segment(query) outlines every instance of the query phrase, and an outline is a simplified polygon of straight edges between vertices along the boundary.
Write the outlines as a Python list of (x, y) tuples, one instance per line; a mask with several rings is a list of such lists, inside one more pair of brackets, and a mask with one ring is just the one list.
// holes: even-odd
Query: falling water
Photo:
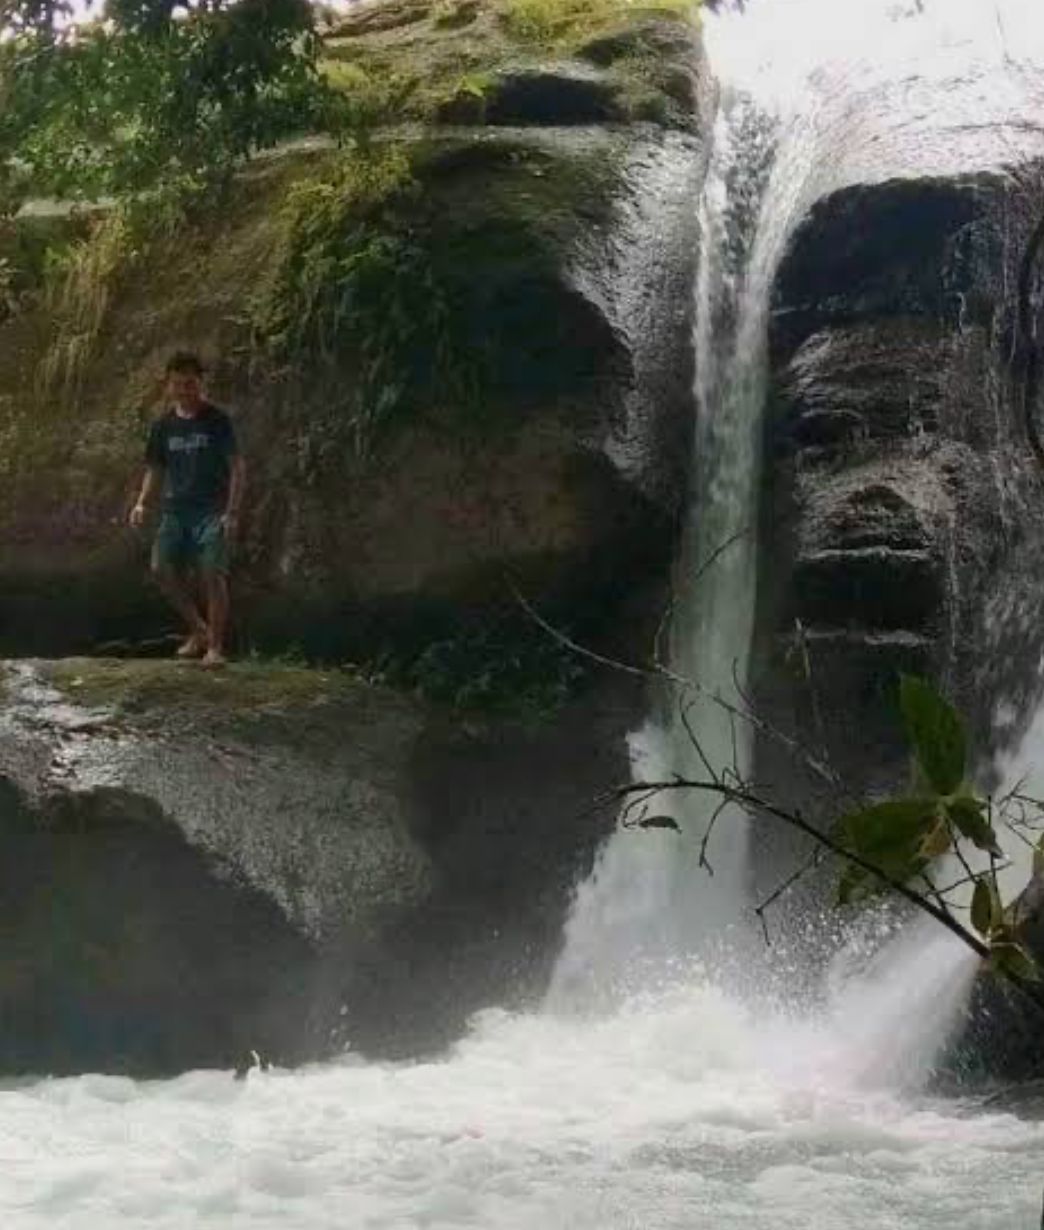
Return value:
[[(241, 1084), (218, 1072), (153, 1083), (99, 1077), (31, 1082), (0, 1091), (0, 1224), (22, 1230), (135, 1230), (156, 1227), (408, 1230), (871, 1230), (1037, 1230), (1044, 1128), (975, 1103), (927, 1097), (919, 1088), (972, 969), (945, 937), (904, 931), (884, 963), (869, 967), (851, 947), (838, 958), (819, 1009), (769, 1006), (748, 992), (728, 954), (754, 952), (743, 935), (744, 817), (724, 816), (708, 848), (714, 879), (695, 866), (707, 813), (677, 811), (686, 834), (622, 833), (611, 840), (591, 881), (580, 887), (552, 997), (554, 1008), (587, 1006), (587, 1013), (485, 1014), (445, 1061), (393, 1066), (353, 1059), (293, 1073), (253, 1073)], [(712, 59), (727, 88), (715, 136), (714, 166), (701, 209), (704, 239), (698, 296), (699, 409), (694, 458), (694, 502), (678, 569), (669, 656), (672, 668), (728, 701), (744, 683), (754, 598), (754, 535), (769, 289), (788, 234), (810, 198), (842, 183), (916, 170), (941, 173), (989, 162), (1024, 136), (1030, 61), (1044, 66), (1044, 17), (1037, 0), (753, 0), (746, 16), (707, 20)], [(636, 772), (653, 779), (687, 768), (688, 741), (664, 703), (632, 741)], [(743, 736), (711, 704), (690, 715), (699, 743), (716, 766), (746, 763)], [(723, 543), (731, 544), (705, 572), (704, 562)]]
[[(756, 596), (756, 536), (766, 382), (766, 338), (773, 280), (791, 231), (814, 199), (845, 184), (910, 173), (956, 173), (1041, 149), (1041, 135), (1020, 121), (1040, 100), (1038, 64), (1044, 62), (1044, 16), (1033, 20), (1030, 4), (880, 3), (844, 10), (826, 0), (796, 0), (712, 24), (707, 40), (723, 92), (708, 181), (699, 207), (703, 240), (695, 303), (696, 406), (693, 495), (674, 587), (668, 665), (671, 675), (699, 687), (669, 686), (655, 716), (631, 740), (633, 773), (637, 782), (747, 771), (749, 726), (732, 711), (743, 708)], [(620, 830), (606, 845), (588, 882), (580, 886), (549, 999), (554, 1007), (591, 1004), (678, 976), (678, 968), (695, 959), (735, 989), (742, 974), (757, 982), (761, 954), (751, 932), (746, 880), (748, 818), (736, 808), (716, 818), (712, 795), (668, 792), (647, 802), (651, 810), (675, 818), (683, 833)], [(878, 1055), (880, 1069), (924, 1070), (967, 997), (975, 971), (974, 956), (929, 928), (913, 927), (853, 980), (846, 954), (835, 963), (832, 1000), (838, 1020), (859, 1018), (865, 1053)], [(896, 1053), (894, 1011), (920, 992), (922, 1030), (905, 1057)], [(871, 1045), (875, 1019), (883, 1042)]]
[[(746, 771), (749, 729), (729, 712), (742, 704), (754, 617), (761, 421), (766, 385), (766, 323), (772, 277), (807, 180), (808, 143), (787, 140), (777, 116), (757, 108), (746, 94), (725, 96), (714, 131), (712, 161), (700, 206), (701, 256), (695, 294), (696, 421), (691, 472), (694, 492), (676, 572), (665, 664), (671, 675), (694, 686), (666, 684), (656, 714), (630, 741), (636, 780), (708, 777), (707, 769)], [(710, 795), (665, 793), (646, 801), (649, 808), (672, 817), (683, 830), (680, 843), (671, 832), (623, 832), (604, 849), (592, 879), (580, 888), (550, 997), (557, 1004), (631, 993), (635, 985), (699, 957), (720, 963), (743, 947), (747, 822), (742, 812), (716, 813), (717, 801)]]

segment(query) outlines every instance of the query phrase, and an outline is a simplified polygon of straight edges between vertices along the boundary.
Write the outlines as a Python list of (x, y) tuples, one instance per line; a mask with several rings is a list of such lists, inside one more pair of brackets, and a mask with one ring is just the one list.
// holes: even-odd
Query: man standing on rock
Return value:
[[(166, 391), (171, 408), (153, 424), (145, 453), (146, 472), (139, 497), (130, 514), (131, 526), (141, 528), (155, 494), (162, 491), (161, 515), (152, 553), (151, 570), (162, 591), (187, 624), (188, 637), (176, 653), (182, 659), (202, 659), (204, 666), (219, 667), (225, 663), (225, 645), (229, 616), (229, 547), (237, 532), (244, 480), (244, 463), (238, 452), (233, 423), (227, 414), (206, 400), (203, 385), (204, 366), (195, 354), (175, 353), (166, 366)], [(191, 591), (191, 573), (196, 572), (205, 604), (205, 617)]]

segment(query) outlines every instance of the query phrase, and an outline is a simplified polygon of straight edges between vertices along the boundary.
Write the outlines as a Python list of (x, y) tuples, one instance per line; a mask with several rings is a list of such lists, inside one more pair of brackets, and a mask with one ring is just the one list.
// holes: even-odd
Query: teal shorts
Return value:
[(204, 571), (227, 572), (229, 568), (229, 550), (221, 513), (207, 510), (193, 511), (166, 509), (162, 514), (153, 547), (152, 562), (153, 569), (170, 569), (178, 571), (194, 568)]

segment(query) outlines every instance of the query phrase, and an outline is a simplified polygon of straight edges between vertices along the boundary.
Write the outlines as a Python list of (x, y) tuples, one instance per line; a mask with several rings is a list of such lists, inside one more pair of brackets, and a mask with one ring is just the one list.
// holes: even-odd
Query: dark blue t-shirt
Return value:
[(165, 508), (175, 511), (201, 512), (224, 511), (228, 498), (232, 460), (238, 450), (232, 421), (225, 412), (207, 403), (193, 417), (183, 417), (172, 409), (152, 425), (146, 449), (146, 464), (165, 471), (163, 503)]

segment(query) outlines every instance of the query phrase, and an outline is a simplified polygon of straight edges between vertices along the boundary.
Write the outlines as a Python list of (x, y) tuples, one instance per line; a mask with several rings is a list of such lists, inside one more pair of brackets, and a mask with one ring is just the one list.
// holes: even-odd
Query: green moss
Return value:
[(581, 228), (606, 222), (611, 214), (616, 161), (612, 142), (603, 143), (596, 154), (570, 157), (501, 139), (416, 142), (409, 158), (395, 142), (344, 155), (291, 191), (267, 278), (254, 299), (253, 326), (274, 362), (309, 373), (308, 401), (327, 409), (310, 423), (311, 453), (368, 458), (397, 426), (435, 415), (442, 427), (473, 434), (514, 420), (503, 411), (555, 395), (581, 395), (597, 378), (595, 351), (568, 345), (569, 321), (561, 285), (562, 255)]
[[(555, 60), (582, 54), (585, 44), (607, 34), (622, 35), (630, 28), (647, 21), (695, 23), (700, 0), (667, 0), (639, 8), (621, 0), (437, 0), (432, 4), (408, 6), (401, 22), (376, 30), (369, 20), (345, 20), (324, 47), (324, 72), (343, 98), (347, 127), (356, 133), (382, 125), (431, 122), (438, 117), (452, 123), (484, 123), (483, 109), (474, 105), (477, 87), (481, 95), (494, 90), (498, 74), (536, 58), (553, 70)], [(662, 65), (654, 57), (642, 64), (608, 65), (607, 80), (619, 85), (622, 95), (621, 117), (685, 127), (687, 119), (667, 102), (640, 96), (631, 110), (627, 105), (643, 78), (648, 95), (663, 93), (658, 78)]]
[[(624, 0), (503, 0), (502, 23), (513, 37), (523, 42), (561, 51), (571, 51), (587, 40), (612, 28), (632, 16), (635, 7)], [(699, 0), (662, 0), (644, 12), (645, 17), (651, 12), (661, 17), (695, 22), (699, 9)]]
[(456, 93), (459, 82), (475, 74), (493, 73), (517, 53), (495, 21), (489, 7), (464, 3), (431, 5), (422, 22), (387, 31), (359, 33), (347, 22), (348, 33), (328, 39), (324, 48), (323, 71), (342, 97), (350, 127), (357, 132), (360, 121), (371, 126), (431, 121), (444, 103)]
[(42, 665), (41, 670), (46, 680), (78, 704), (137, 713), (206, 710), (220, 710), (229, 714), (265, 708), (285, 709), (313, 705), (321, 702), (346, 699), (366, 685), (356, 676), (342, 670), (316, 670), (308, 667), (251, 661), (231, 663), (220, 671), (205, 670), (198, 663), (146, 660), (92, 659), (70, 659)]

